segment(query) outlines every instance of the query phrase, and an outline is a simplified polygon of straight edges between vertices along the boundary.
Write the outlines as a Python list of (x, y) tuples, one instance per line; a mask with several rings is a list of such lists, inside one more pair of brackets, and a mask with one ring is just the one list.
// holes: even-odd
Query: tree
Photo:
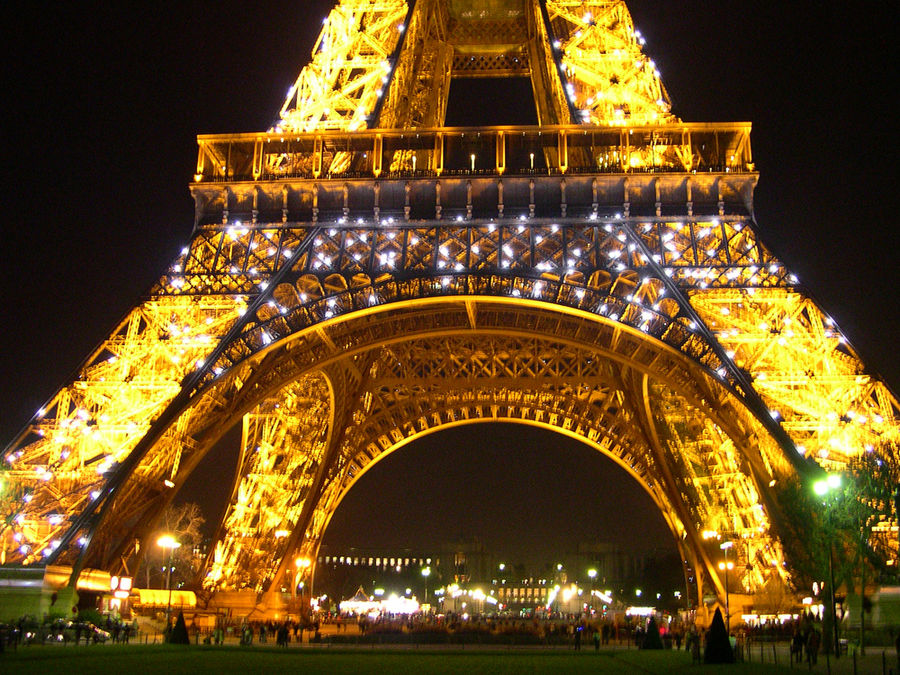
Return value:
[(710, 664), (727, 663), (734, 663), (734, 653), (725, 626), (720, 609), (717, 607), (710, 627), (706, 637), (706, 644), (704, 654), (704, 663)]
[(170, 634), (168, 642), (172, 644), (182, 644), (186, 645), (190, 644), (190, 641), (183, 612), (180, 611), (175, 624)]
[(641, 649), (662, 649), (663, 645), (660, 637), (659, 630), (655, 617), (651, 617), (648, 623), (645, 636), (640, 646)]
[(799, 477), (791, 480), (779, 481), (776, 488), (776, 497), (780, 506), (781, 517), (778, 523), (781, 542), (791, 574), (790, 580), (794, 591), (802, 594), (810, 592), (812, 585), (824, 579), (828, 565), (826, 540), (821, 505), (816, 503), (811, 487), (803, 483)]
[(779, 576), (773, 574), (760, 590), (756, 594), (754, 598), (754, 607), (759, 613), (770, 614), (781, 614), (791, 609), (791, 607), (794, 601), (793, 596), (789, 589)]
[(147, 587), (164, 587), (166, 582), (165, 567), (169, 559), (170, 550), (159, 547), (156, 543), (157, 537), (164, 532), (170, 534), (182, 545), (171, 551), (171, 557), (173, 569), (170, 582), (173, 588), (191, 584), (199, 571), (203, 558), (194, 554), (204, 538), (202, 530), (205, 519), (199, 506), (195, 503), (187, 502), (176, 505), (171, 505), (165, 509), (161, 517), (157, 531), (149, 540), (143, 543), (144, 550), (140, 566), (135, 577)]
[(825, 580), (828, 569), (828, 547), (833, 547), (834, 573), (836, 584), (845, 583), (851, 589), (859, 572), (873, 578), (885, 577), (889, 570), (886, 564), (897, 544), (874, 536), (873, 529), (880, 523), (891, 519), (893, 508), (893, 493), (900, 480), (900, 460), (896, 444), (887, 444), (878, 449), (872, 448), (852, 458), (841, 475), (841, 486), (826, 496), (817, 496), (813, 491), (812, 481), (797, 479), (779, 482), (776, 495), (781, 508), (779, 527), (782, 544), (792, 574), (791, 580), (795, 590), (805, 593), (809, 591), (814, 581)]
[[(850, 459), (836, 481), (817, 496), (813, 491), (813, 485), (798, 480), (782, 482), (777, 496), (781, 507), (780, 533), (786, 557), (792, 572), (792, 582), (796, 590), (807, 593), (815, 581), (827, 580), (828, 590), (825, 597), (833, 598), (836, 590), (843, 585), (849, 592), (860, 586), (863, 606), (866, 579), (883, 579), (894, 570), (887, 566), (897, 542), (880, 539), (875, 534), (875, 527), (890, 519), (894, 509), (893, 496), (900, 477), (900, 459), (896, 442), (886, 442), (878, 447), (870, 446)], [(836, 623), (829, 600), (826, 622), (836, 632)], [(837, 635), (832, 633), (833, 639), (825, 643), (827, 649), (837, 642)]]

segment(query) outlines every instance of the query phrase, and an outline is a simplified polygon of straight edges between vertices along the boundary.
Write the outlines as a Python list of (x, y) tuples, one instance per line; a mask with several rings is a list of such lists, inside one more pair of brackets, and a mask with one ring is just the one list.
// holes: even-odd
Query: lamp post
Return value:
[(301, 580), (308, 570), (312, 565), (312, 561), (308, 558), (300, 556), (295, 559), (295, 564), (297, 569), (297, 573), (295, 577), (292, 591), (299, 590), (299, 594), (302, 599), (302, 593), (305, 583)]
[(428, 577), (430, 576), (431, 572), (430, 566), (425, 566), (427, 567), (422, 568), (421, 573), (424, 579), (424, 591), (423, 598), (428, 605), (428, 591), (427, 587), (428, 581)]
[(168, 551), (166, 567), (166, 588), (168, 597), (165, 618), (166, 633), (169, 634), (170, 624), (171, 602), (171, 582), (172, 560), (174, 550), (182, 545), (169, 533), (158, 538), (157, 545)]
[[(894, 515), (900, 525), (900, 485), (898, 485), (893, 493)], [(900, 551), (900, 528), (898, 528), (898, 551)], [(900, 553), (898, 553), (898, 563), (896, 569), (900, 569)]]
[(726, 601), (726, 631), (730, 636), (730, 603), (728, 581), (728, 571), (734, 564), (728, 562), (728, 550), (733, 547), (733, 542), (727, 541), (720, 544), (720, 549), (724, 551), (725, 558), (724, 563), (719, 563), (719, 568), (724, 570), (724, 581)]
[[(826, 508), (826, 518), (829, 526), (826, 532), (828, 540), (828, 556), (830, 591), (830, 608), (833, 640), (833, 646), (835, 658), (840, 658), (840, 647), (837, 621), (833, 561), (833, 540), (831, 528), (831, 510)], [(815, 494), (823, 498), (823, 505), (827, 505), (827, 495), (831, 492), (835, 492), (841, 489), (841, 476), (837, 474), (828, 474), (826, 478), (815, 482), (813, 488)]]
[(591, 605), (593, 608), (594, 598), (594, 582), (596, 578), (597, 574), (597, 569), (592, 568), (587, 571), (587, 573), (590, 579), (590, 589)]

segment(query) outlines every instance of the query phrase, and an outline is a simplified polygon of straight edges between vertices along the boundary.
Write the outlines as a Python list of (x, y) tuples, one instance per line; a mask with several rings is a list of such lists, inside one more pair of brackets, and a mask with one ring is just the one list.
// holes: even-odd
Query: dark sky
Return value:
[[(195, 134), (253, 131), (267, 128), (276, 116), (285, 93), (304, 63), (331, 2), (204, 2), (187, 0), (150, 3), (64, 3), (51, 9), (31, 2), (6, 23), (4, 161), (1, 294), (4, 329), (0, 354), (0, 436), (4, 444), (72, 373), (90, 349), (100, 342), (187, 242), (194, 211), (187, 188), (196, 158)], [(866, 3), (864, 11), (840, 2), (633, 1), (628, 4), (666, 83), (677, 115), (687, 121), (752, 121), (754, 158), (762, 175), (756, 194), (756, 214), (762, 237), (837, 321), (867, 364), (898, 390), (900, 371), (895, 353), (898, 333), (895, 134), (888, 81), (898, 62), (894, 30), (898, 10), (890, 3)], [(465, 443), (478, 435), (435, 436), (433, 454), (411, 446), (371, 472), (347, 502), (378, 498), (378, 483), (407, 476), (418, 486), (443, 467), (466, 474), (493, 476), (515, 434), (498, 427), (489, 454)], [(549, 464), (560, 470), (547, 481), (534, 482), (530, 494), (545, 488), (565, 503), (581, 498), (584, 485), (621, 483), (610, 463), (574, 448), (553, 436), (527, 446), (525, 474), (542, 475)], [(485, 478), (501, 492), (460, 492), (459, 500), (486, 508), (481, 537), (498, 536), (517, 513), (508, 507), (517, 494), (492, 478)], [(573, 527), (573, 537), (603, 534), (608, 513), (628, 513), (621, 505), (640, 498), (634, 490), (609, 502), (592, 494), (584, 508), (601, 511)], [(573, 520), (563, 508), (540, 528), (548, 541), (552, 528)], [(439, 503), (455, 502), (452, 484), (440, 486)], [(433, 492), (409, 489), (409, 503), (418, 503)], [(348, 544), (354, 543), (352, 527), (345, 530)], [(371, 525), (369, 532), (386, 532), (382, 525)], [(567, 495), (569, 479), (579, 486)], [(383, 508), (403, 509), (397, 501)]]

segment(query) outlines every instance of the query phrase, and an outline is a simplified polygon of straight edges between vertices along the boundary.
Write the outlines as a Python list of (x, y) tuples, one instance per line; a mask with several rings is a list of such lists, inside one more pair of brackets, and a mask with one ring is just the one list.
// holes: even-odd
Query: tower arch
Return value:
[[(472, 297), (465, 302), (436, 298), (382, 305), (358, 315), (348, 314), (270, 345), (196, 396), (122, 484), (98, 530), (106, 536), (94, 543), (95, 566), (108, 566), (132, 554), (131, 543), (148, 538), (154, 519), (174, 492), (148, 492), (147, 480), (163, 483), (176, 449), (182, 468), (175, 482), (178, 487), (231, 424), (222, 421), (243, 419), (243, 444), (231, 499), (211, 560), (207, 585), (214, 589), (250, 588), (272, 595), (280, 588), (289, 565), (298, 557), (313, 559), (327, 523), (342, 498), (368, 466), (415, 438), (444, 427), (468, 422), (507, 420), (547, 427), (581, 439), (621, 464), (653, 497), (686, 557), (711, 589), (723, 591), (701, 531), (721, 531), (742, 537), (750, 569), (748, 587), (764, 583), (768, 570), (783, 571), (781, 555), (764, 503), (769, 482), (793, 469), (738, 398), (697, 364), (644, 332), (584, 312), (516, 298)], [(337, 346), (350, 339), (354, 349)], [(129, 520), (144, 524), (128, 530)]]
[[(640, 457), (640, 476), (667, 498), (691, 542), (705, 529), (757, 542), (755, 572), (784, 569), (774, 537), (778, 512), (768, 485), (797, 471), (841, 468), (860, 453), (898, 441), (897, 398), (876, 375), (867, 371), (832, 319), (758, 237), (753, 207), (756, 175), (748, 123), (684, 123), (670, 113), (667, 95), (622, 2), (500, 0), (476, 17), (471, 2), (342, 0), (326, 22), (312, 62), (289, 93), (279, 124), (266, 132), (200, 136), (192, 193), (196, 209), (192, 239), (142, 300), (2, 452), (11, 486), (0, 523), (1, 561), (33, 565), (73, 563), (73, 583), (83, 567), (126, 568), (157, 515), (226, 430), (241, 421), (248, 430), (286, 428), (298, 440), (254, 455), (247, 443), (233, 487), (231, 512), (251, 515), (222, 523), (217, 577), (209, 581), (271, 592), (279, 570), (256, 565), (227, 538), (244, 526), (259, 531), (260, 549), (281, 565), (288, 552), (314, 545), (344, 484), (323, 469), (370, 462), (415, 431), (455, 423), (472, 412), (546, 425), (552, 414), (578, 428), (617, 457)], [(484, 74), (532, 77), (541, 124), (533, 127), (443, 127), (449, 79)], [(285, 504), (289, 527), (265, 524), (248, 504)], [(295, 466), (279, 485), (266, 486), (262, 462)], [(297, 409), (290, 426), (276, 417), (289, 404)], [(705, 545), (697, 539), (690, 550), (701, 559)], [(418, 364), (420, 370), (391, 370), (394, 364)], [(395, 390), (377, 388), (392, 377)], [(283, 447), (304, 448), (293, 457)]]

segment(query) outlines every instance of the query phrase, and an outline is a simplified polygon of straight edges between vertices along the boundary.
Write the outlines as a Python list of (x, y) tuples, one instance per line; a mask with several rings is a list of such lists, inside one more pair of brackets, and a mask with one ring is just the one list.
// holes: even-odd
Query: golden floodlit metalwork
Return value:
[[(812, 463), (835, 470), (859, 453), (898, 440), (897, 401), (880, 379), (866, 370), (834, 322), (758, 238), (752, 210), (755, 173), (748, 123), (684, 123), (671, 114), (667, 93), (623, 2), (555, 0), (341, 0), (327, 18), (310, 60), (287, 95), (278, 123), (266, 132), (201, 137), (193, 185), (197, 216), (191, 242), (133, 311), (7, 447), (0, 563), (73, 564), (73, 581), (84, 567), (131, 570), (161, 511), (226, 431), (241, 422), (244, 435), (228, 507), (207, 564), (206, 588), (215, 592), (250, 590), (270, 609), (314, 574), (317, 547), (340, 501), (372, 464), (417, 438), (454, 425), (506, 421), (548, 428), (581, 440), (622, 466), (657, 503), (683, 555), (697, 573), (698, 591), (725, 595), (709, 533), (733, 541), (736, 572), (746, 593), (787, 572), (777, 536), (777, 510), (770, 486)], [(539, 126), (443, 127), (452, 77), (530, 77)]]

